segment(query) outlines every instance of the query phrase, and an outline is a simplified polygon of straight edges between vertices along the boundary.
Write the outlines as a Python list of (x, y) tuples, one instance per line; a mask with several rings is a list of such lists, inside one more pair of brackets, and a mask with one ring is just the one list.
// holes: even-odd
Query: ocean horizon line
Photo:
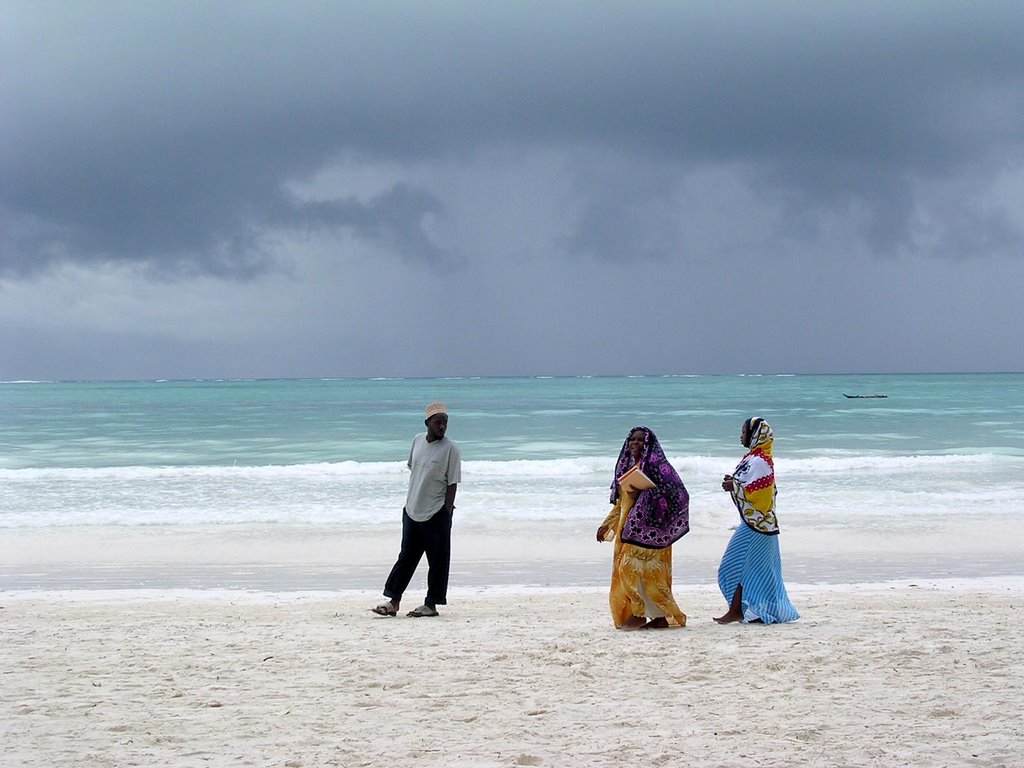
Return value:
[(1024, 371), (922, 371), (912, 372), (900, 371), (868, 372), (747, 372), (725, 373), (652, 373), (630, 374), (538, 374), (494, 375), (477, 374), (434, 376), (353, 376), (185, 377), (129, 378), (36, 379), (0, 379), (0, 385), (55, 384), (116, 384), (149, 383), (154, 384), (197, 383), (324, 382), (454, 381), (495, 380), (621, 379), (712, 378), (864, 377), (911, 376), (988, 376), (1021, 375)]

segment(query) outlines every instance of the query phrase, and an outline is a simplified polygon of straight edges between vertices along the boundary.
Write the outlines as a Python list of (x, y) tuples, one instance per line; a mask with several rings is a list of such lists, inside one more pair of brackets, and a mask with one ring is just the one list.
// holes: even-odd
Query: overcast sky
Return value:
[(1008, 2), (482, 2), (4, 2), (0, 6), (0, 379), (158, 378), (1024, 370), (1024, 4)]

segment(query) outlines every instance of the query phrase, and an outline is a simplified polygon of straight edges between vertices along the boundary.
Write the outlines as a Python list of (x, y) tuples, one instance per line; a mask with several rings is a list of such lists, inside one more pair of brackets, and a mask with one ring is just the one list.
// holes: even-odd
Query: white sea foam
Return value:
[(228, 479), (326, 477), (355, 480), (384, 475), (400, 475), (407, 471), (403, 462), (366, 462), (344, 461), (343, 462), (285, 465), (245, 466), (139, 466), (84, 468), (38, 468), (0, 469), (0, 481), (14, 482), (30, 480), (102, 480), (141, 481), (162, 478), (223, 478)]
[[(191, 525), (254, 522), (258, 523), (391, 525), (404, 500), (408, 473), (403, 462), (344, 462), (257, 466), (194, 466), (0, 469), (0, 527), (38, 527), (80, 525)], [(780, 514), (788, 525), (823, 527), (862, 525), (874, 527), (952, 526), (967, 517), (1011, 515), (1005, 500), (1024, 494), (1024, 458), (994, 454), (959, 456), (821, 456), (776, 461)], [(473, 525), (488, 531), (538, 520), (590, 520), (607, 510), (613, 456), (538, 460), (466, 461), (457, 502)], [(685, 456), (672, 458), (691, 494), (691, 516), (720, 528), (736, 515), (719, 486), (722, 474), (732, 470), (736, 457)]]
[[(367, 478), (402, 475), (407, 472), (404, 462), (370, 462), (342, 461), (287, 465), (241, 466), (136, 466), (81, 468), (0, 468), (0, 482), (9, 483), (50, 480), (150, 480), (160, 478), (223, 478), (227, 479), (280, 478), (330, 478), (340, 481), (361, 482)], [(1004, 471), (1010, 474), (1024, 472), (1024, 456), (990, 453), (975, 454), (884, 456), (857, 455), (775, 459), (777, 475), (817, 474), (848, 475), (867, 472), (877, 476), (922, 472), (977, 471), (981, 470)], [(462, 465), (466, 478), (562, 478), (609, 474), (616, 460), (613, 456), (554, 459), (520, 459), (496, 461), (467, 461)], [(687, 475), (698, 474), (712, 475), (733, 470), (737, 456), (674, 456), (668, 458), (686, 480)]]

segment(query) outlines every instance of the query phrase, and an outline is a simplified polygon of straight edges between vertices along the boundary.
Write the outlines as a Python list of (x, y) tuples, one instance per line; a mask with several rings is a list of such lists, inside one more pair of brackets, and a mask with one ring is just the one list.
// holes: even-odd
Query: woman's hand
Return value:
[(733, 476), (727, 474), (723, 478), (721, 486), (723, 490), (731, 492), (734, 488), (734, 480)]
[(606, 536), (609, 529), (608, 526), (602, 525), (598, 527), (596, 537), (598, 542), (603, 542), (606, 540)]

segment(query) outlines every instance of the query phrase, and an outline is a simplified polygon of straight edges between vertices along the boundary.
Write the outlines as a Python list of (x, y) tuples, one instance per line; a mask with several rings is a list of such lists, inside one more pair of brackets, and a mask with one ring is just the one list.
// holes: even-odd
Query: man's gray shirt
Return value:
[(443, 507), (448, 486), (459, 483), (461, 479), (461, 452), (457, 445), (447, 437), (428, 443), (425, 432), (414, 437), (407, 466), (411, 471), (405, 511), (413, 521), (422, 522), (428, 520)]

